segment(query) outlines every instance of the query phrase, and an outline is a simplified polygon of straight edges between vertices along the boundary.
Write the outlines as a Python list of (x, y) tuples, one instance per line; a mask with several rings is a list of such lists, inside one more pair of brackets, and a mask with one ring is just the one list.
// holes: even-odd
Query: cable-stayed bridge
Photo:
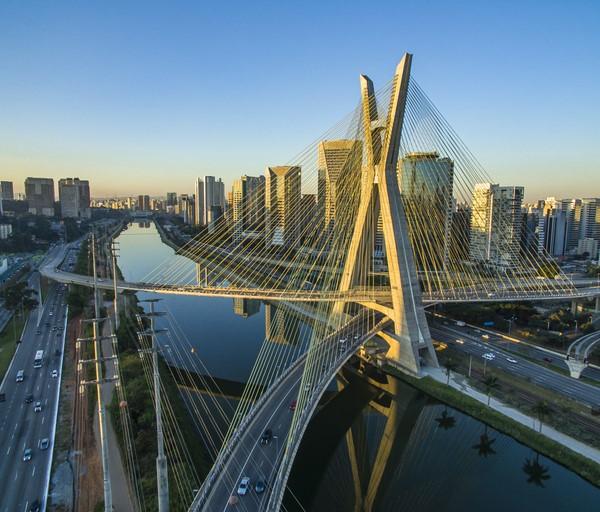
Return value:
[[(334, 376), (355, 352), (375, 337), (387, 345), (386, 360), (401, 370), (419, 376), (423, 365), (438, 366), (423, 308), (430, 303), (529, 300), (561, 300), (594, 297), (600, 294), (598, 285), (579, 288), (566, 277), (532, 239), (521, 219), (522, 189), (496, 186), (411, 76), (412, 55), (403, 56), (390, 83), (377, 92), (368, 76), (360, 76), (360, 102), (353, 112), (286, 165), (266, 167), (265, 176), (246, 176), (235, 183), (232, 209), (179, 249), (180, 258), (158, 267), (139, 282), (107, 281), (57, 270), (56, 261), (43, 268), (44, 275), (63, 282), (109, 289), (264, 301), (276, 307), (270, 322), (280, 326), (266, 337), (228, 431), (221, 434), (216, 462), (193, 502), (191, 510), (224, 510), (236, 500), (238, 510), (279, 510), (293, 461), (310, 418)], [(266, 491), (237, 499), (234, 493), (242, 476), (266, 481)], [(262, 431), (273, 428), (278, 440), (275, 456), (266, 456), (258, 443)], [(284, 337), (290, 350), (281, 351)], [(302, 314), (289, 314), (292, 305)]]

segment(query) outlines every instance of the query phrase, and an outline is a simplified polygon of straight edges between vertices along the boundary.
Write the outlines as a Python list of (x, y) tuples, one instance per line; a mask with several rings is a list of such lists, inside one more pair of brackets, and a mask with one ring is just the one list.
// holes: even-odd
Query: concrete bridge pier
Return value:
[(570, 358), (565, 361), (569, 369), (570, 375), (572, 378), (579, 379), (583, 370), (584, 370), (587, 365), (585, 363), (574, 358)]
[(573, 315), (577, 315), (578, 311), (578, 303), (575, 299), (571, 301), (571, 312)]

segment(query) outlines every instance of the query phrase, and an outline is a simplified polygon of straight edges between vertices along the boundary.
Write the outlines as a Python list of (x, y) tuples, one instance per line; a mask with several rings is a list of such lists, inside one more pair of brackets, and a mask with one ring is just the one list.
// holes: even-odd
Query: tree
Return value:
[(487, 404), (489, 408), (491, 398), (491, 394), (492, 390), (497, 388), (500, 386), (499, 385), (497, 377), (490, 375), (483, 380), (483, 383), (486, 389), (487, 399), (488, 397)]
[(535, 485), (541, 487), (545, 487), (543, 482), (551, 478), (548, 472), (548, 468), (539, 463), (539, 453), (536, 453), (535, 459), (527, 459), (523, 465), (522, 470), (527, 476), (527, 483)]
[(457, 368), (457, 364), (450, 358), (447, 358), (449, 359), (446, 359), (443, 365), (446, 370), (447, 380), (447, 385), (449, 385), (450, 376), (452, 371), (453, 371)]
[(28, 288), (26, 282), (20, 281), (5, 288), (3, 293), (4, 303), (4, 307), (8, 310), (13, 312), (13, 332), (15, 340), (17, 342), (16, 323), (17, 310), (22, 310), (30, 311), (38, 305), (38, 301), (33, 297), (38, 294), (34, 289)]
[(552, 410), (551, 409), (546, 401), (540, 400), (533, 406), (532, 410), (538, 418), (540, 426), (539, 427), (539, 432), (542, 433), (542, 422), (545, 417), (551, 414)]

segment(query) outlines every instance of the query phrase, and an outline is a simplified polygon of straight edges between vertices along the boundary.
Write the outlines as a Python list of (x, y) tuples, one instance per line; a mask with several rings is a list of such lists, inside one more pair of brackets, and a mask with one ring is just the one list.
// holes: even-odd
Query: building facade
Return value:
[(295, 246), (299, 242), (301, 218), (300, 212), (301, 194), (301, 168), (297, 166), (275, 166), (266, 168), (265, 177), (265, 213), (266, 219), (265, 241), (267, 245), (285, 247)]
[(323, 219), (324, 225), (327, 229), (333, 229), (338, 208), (338, 202), (344, 198), (350, 195), (349, 189), (360, 173), (362, 165), (362, 146), (361, 141), (345, 139), (338, 140), (323, 140), (318, 145), (318, 214)]
[(398, 179), (408, 222), (411, 233), (417, 268), (423, 270), (439, 271), (446, 267), (449, 255), (453, 205), (453, 192), (454, 164), (450, 158), (440, 158), (438, 152), (415, 152), (405, 155), (398, 163)]
[(25, 181), (25, 189), (26, 199), (28, 203), (29, 212), (35, 215), (54, 216), (54, 204), (55, 200), (54, 181), (52, 178), (38, 178), (28, 177)]
[(14, 198), (13, 182), (7, 181), (0, 181), (0, 199), (7, 200), (13, 200)]
[(517, 267), (519, 263), (522, 223), (521, 208), (524, 192), (523, 187), (507, 186), (501, 186), (489, 183), (480, 183), (475, 185), (473, 192), (471, 220), (470, 257), (472, 261), (500, 268), (509, 269)]
[(58, 186), (59, 190), (59, 197), (61, 216), (63, 218), (87, 219), (91, 218), (89, 181), (76, 178), (65, 178), (59, 180)]
[(234, 242), (239, 243), (246, 237), (254, 237), (262, 235), (264, 228), (265, 198), (265, 176), (255, 177), (245, 175), (233, 182), (231, 197), (231, 210), (232, 238)]

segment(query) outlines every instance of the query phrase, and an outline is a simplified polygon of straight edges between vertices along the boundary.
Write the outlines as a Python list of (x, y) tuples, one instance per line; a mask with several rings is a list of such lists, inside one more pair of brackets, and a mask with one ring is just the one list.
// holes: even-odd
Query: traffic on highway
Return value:
[[(556, 391), (568, 397), (594, 408), (600, 406), (600, 394), (597, 387), (575, 379), (529, 360), (505, 348), (511, 346), (499, 335), (485, 333), (479, 329), (470, 326), (447, 322), (447, 326), (441, 322), (430, 323), (431, 334), (434, 340), (446, 343), (461, 351), (476, 357), (481, 357), (488, 366), (496, 367), (513, 374), (528, 379), (534, 383), (551, 390)], [(546, 354), (545, 358), (547, 363), (552, 363), (553, 359)]]
[(67, 319), (66, 290), (68, 286), (61, 284), (51, 284), (42, 305), (31, 312), (13, 359), (0, 387), (0, 431), (0, 512), (45, 510), (55, 437)]

